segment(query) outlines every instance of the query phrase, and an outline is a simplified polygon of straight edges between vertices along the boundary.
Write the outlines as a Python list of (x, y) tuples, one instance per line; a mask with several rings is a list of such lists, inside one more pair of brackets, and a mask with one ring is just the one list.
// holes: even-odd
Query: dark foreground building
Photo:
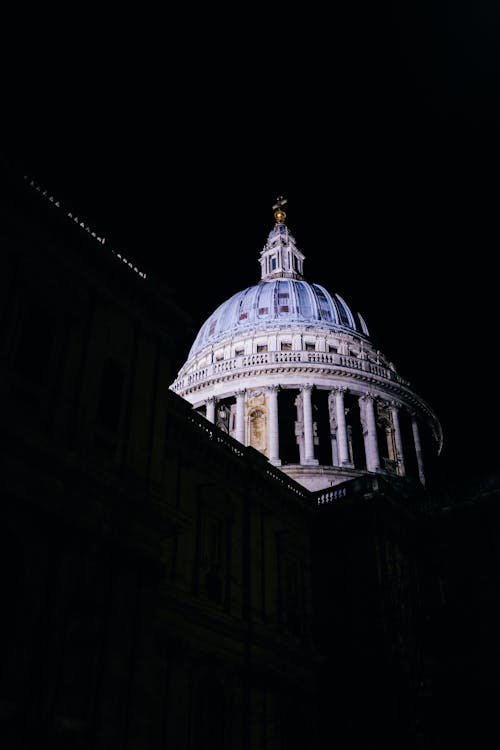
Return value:
[(499, 652), (496, 635), (499, 570), (498, 482), (436, 495), (396, 477), (365, 476), (313, 493), (269, 463), (263, 455), (218, 429), (168, 388), (196, 327), (171, 301), (167, 291), (111, 249), (51, 197), (16, 175), (6, 175), (2, 194), (0, 302), (0, 387), (3, 428), (1, 458), (2, 546), (2, 658), (0, 662), (0, 746), (7, 749), (62, 748), (293, 750), (297, 748), (444, 748), (492, 729), (491, 714), (498, 696)]

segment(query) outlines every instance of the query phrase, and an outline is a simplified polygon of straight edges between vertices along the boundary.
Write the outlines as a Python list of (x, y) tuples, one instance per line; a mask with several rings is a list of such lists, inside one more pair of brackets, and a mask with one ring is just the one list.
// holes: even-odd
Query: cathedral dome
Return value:
[(339, 294), (331, 294), (322, 286), (302, 280), (286, 278), (281, 278), (262, 282), (237, 293), (218, 307), (202, 326), (191, 348), (188, 359), (194, 357), (208, 345), (215, 345), (221, 341), (250, 331), (269, 330), (278, 327), (306, 326), (333, 331), (357, 332), (368, 336), (369, 332), (361, 315), (353, 313)]
[(425, 484), (424, 454), (441, 450), (442, 430), (435, 413), (397, 372), (393, 363), (372, 342), (364, 319), (338, 294), (303, 278), (304, 258), (285, 222), (284, 201), (281, 197), (273, 207), (275, 223), (260, 254), (261, 280), (226, 299), (203, 323), (171, 388), (190, 402), (196, 411), (236, 440), (265, 454), (272, 465), (281, 467), (284, 474), (312, 490), (321, 490), (367, 474), (379, 473), (398, 481)]

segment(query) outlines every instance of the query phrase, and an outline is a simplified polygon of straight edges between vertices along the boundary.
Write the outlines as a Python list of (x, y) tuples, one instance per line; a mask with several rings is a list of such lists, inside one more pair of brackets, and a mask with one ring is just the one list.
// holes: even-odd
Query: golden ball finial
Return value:
[(284, 224), (286, 218), (286, 214), (284, 210), (282, 210), (282, 206), (287, 203), (287, 199), (283, 198), (282, 196), (278, 196), (276, 202), (273, 206), (274, 212), (274, 216), (277, 224)]

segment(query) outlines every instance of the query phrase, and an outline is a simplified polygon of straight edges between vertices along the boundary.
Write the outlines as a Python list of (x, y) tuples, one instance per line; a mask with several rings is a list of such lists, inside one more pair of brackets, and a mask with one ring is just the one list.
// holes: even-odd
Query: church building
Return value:
[[(306, 750), (361, 747), (371, 750), (439, 750), (489, 724), (500, 666), (497, 643), (499, 482), (434, 494), (430, 478), (444, 438), (438, 416), (371, 340), (368, 324), (339, 294), (307, 279), (304, 257), (287, 225), (283, 197), (276, 200), (272, 225), (260, 256), (261, 279), (221, 304), (202, 324), (178, 307), (162, 284), (114, 248), (37, 181), (6, 168), (2, 177), (0, 229), (0, 400), (3, 425), (0, 456), (2, 618), (0, 622), (0, 746), (6, 750)], [(461, 705), (460, 722), (452, 732), (453, 705)], [(475, 706), (466, 697), (469, 684), (474, 685)]]

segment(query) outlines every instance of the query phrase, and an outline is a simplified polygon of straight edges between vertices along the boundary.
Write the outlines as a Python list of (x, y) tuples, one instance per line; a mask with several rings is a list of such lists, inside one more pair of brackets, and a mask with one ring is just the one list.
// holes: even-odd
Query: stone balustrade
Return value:
[(340, 367), (348, 371), (361, 371), (409, 387), (409, 382), (398, 375), (395, 371), (365, 359), (335, 353), (321, 352), (302, 351), (272, 351), (239, 356), (215, 362), (182, 377), (177, 379), (171, 389), (182, 395), (183, 391), (223, 374), (233, 372), (245, 373), (259, 366), (280, 365), (293, 365), (302, 364), (322, 369), (329, 366), (336, 369)]

